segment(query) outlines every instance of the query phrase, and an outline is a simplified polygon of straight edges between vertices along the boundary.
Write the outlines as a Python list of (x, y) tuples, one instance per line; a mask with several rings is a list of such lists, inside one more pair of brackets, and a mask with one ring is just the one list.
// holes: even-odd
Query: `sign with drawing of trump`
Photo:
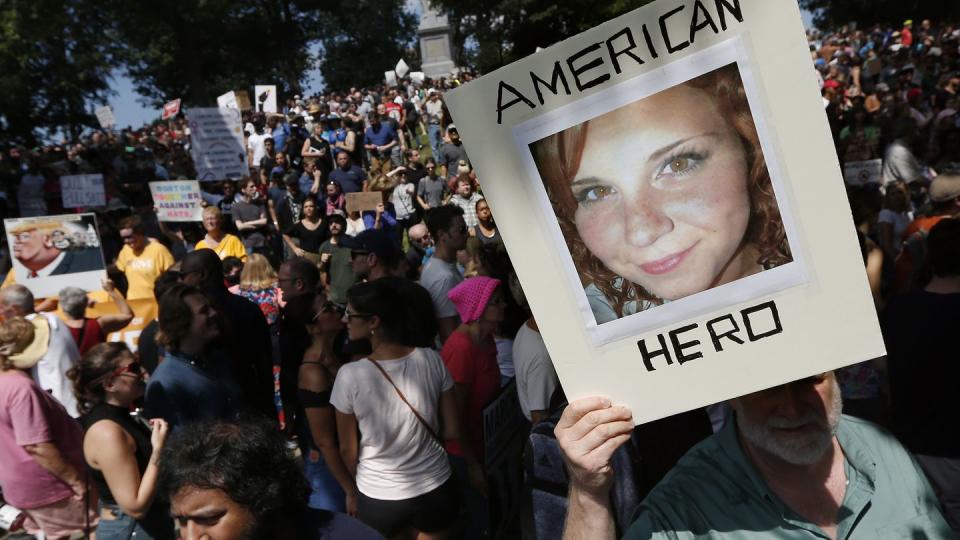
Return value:
[(62, 288), (69, 285), (95, 291), (100, 288), (102, 279), (106, 277), (105, 262), (102, 254), (100, 238), (94, 214), (71, 214), (67, 215), (4, 219), (8, 243), (11, 249), (14, 277), (16, 282), (24, 285), (38, 298), (56, 295)]

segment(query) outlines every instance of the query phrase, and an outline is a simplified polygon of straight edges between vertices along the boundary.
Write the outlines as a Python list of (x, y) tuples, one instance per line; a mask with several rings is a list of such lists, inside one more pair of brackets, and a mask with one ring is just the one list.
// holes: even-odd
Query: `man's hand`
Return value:
[(613, 471), (610, 465), (610, 460), (616, 449), (629, 439), (634, 428), (631, 411), (626, 406), (612, 406), (607, 398), (592, 397), (573, 401), (566, 407), (555, 429), (555, 435), (560, 446), (567, 466), (572, 488), (576, 488), (589, 495), (603, 498), (607, 496), (613, 480)]

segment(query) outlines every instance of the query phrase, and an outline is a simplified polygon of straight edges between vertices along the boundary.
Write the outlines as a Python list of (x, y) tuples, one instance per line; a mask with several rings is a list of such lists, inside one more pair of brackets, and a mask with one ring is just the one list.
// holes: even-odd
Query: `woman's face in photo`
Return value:
[(573, 219), (586, 246), (609, 270), (663, 299), (677, 299), (741, 277), (736, 259), (751, 215), (747, 183), (748, 167), (743, 146), (737, 132), (727, 122), (710, 95), (701, 90), (680, 85), (590, 121), (582, 157), (570, 187), (578, 205)]

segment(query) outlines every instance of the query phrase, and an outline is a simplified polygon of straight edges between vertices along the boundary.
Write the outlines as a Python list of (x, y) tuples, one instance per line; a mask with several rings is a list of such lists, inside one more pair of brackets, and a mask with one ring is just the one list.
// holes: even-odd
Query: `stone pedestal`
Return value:
[(453, 61), (452, 46), (452, 29), (449, 24), (446, 16), (431, 9), (427, 0), (421, 0), (422, 12), (418, 32), (422, 65), (421, 69), (427, 77), (435, 78), (444, 77), (449, 77), (456, 67)]

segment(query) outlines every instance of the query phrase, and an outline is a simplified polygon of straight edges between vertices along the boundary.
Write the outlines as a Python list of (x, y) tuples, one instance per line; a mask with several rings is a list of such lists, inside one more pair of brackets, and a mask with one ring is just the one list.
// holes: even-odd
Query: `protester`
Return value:
[(460, 323), (456, 306), (449, 300), (448, 293), (464, 279), (456, 267), (456, 252), (464, 248), (468, 235), (461, 208), (454, 206), (442, 206), (428, 211), (425, 216), (425, 223), (436, 244), (434, 254), (424, 266), (420, 283), (430, 294), (433, 301), (441, 341), (445, 341)]
[(312, 341), (306, 327), (313, 317), (315, 299), (319, 291), (320, 277), (317, 265), (305, 258), (295, 257), (284, 262), (279, 268), (277, 283), (282, 292), (285, 304), (282, 308), (279, 337), (281, 356), (280, 375), (280, 391), (286, 422), (290, 425), (294, 425), (295, 413), (298, 409), (297, 389), (299, 368), (306, 351)]
[(421, 268), (433, 253), (433, 241), (427, 228), (423, 223), (418, 223), (410, 228), (408, 232), (409, 242), (409, 248), (406, 253), (405, 257), (408, 268), (407, 276), (413, 279), (417, 279), (420, 274)]
[(397, 183), (393, 188), (389, 196), (389, 201), (392, 205), (395, 211), (397, 223), (400, 232), (399, 237), (413, 225), (414, 225), (417, 219), (415, 201), (416, 186), (408, 180), (408, 170), (404, 167), (399, 167), (388, 173), (388, 177), (396, 179)]
[[(165, 354), (164, 348), (158, 344), (156, 339), (159, 328), (158, 316), (147, 324), (141, 332), (137, 344), (137, 353), (141, 363), (146, 371), (151, 375), (162, 360)], [(161, 275), (155, 283), (155, 300), (158, 305), (164, 293), (171, 287), (179, 282), (179, 273), (171, 270)]]
[(502, 243), (502, 240), (493, 217), (492, 213), (486, 200), (482, 198), (478, 198), (475, 203), (475, 214), (477, 218), (477, 224), (471, 229), (471, 235), (480, 240), (484, 245), (489, 244)]
[(322, 215), (327, 216), (337, 213), (342, 215), (345, 211), (346, 197), (338, 181), (331, 180), (326, 183), (325, 194), (325, 209)]
[(51, 312), (36, 312), (33, 294), (24, 285), (14, 284), (0, 289), (0, 314), (5, 318), (22, 317), (34, 323), (43, 341), (43, 352), (30, 371), (31, 375), (40, 387), (59, 401), (71, 416), (75, 417), (79, 416), (75, 394), (66, 373), (75, 366), (80, 358), (79, 350), (68, 328), (61, 319)]
[(119, 226), (119, 233), (124, 245), (112, 266), (115, 270), (124, 274), (128, 285), (126, 296), (127, 300), (132, 300), (153, 297), (154, 281), (175, 263), (172, 255), (166, 247), (154, 239), (148, 239), (145, 234), (142, 221), (139, 216), (134, 215), (123, 220)]
[(354, 285), (350, 290), (345, 318), (351, 340), (369, 339), (372, 351), (366, 358), (343, 365), (337, 374), (330, 400), (336, 410), (341, 454), (348, 469), (355, 477), (358, 490), (358, 517), (387, 537), (415, 534), (448, 535), (458, 515), (459, 497), (441, 442), (460, 437), (452, 379), (435, 351), (401, 345), (411, 316), (403, 307), (402, 297), (383, 280)]
[(341, 189), (342, 193), (350, 193), (362, 191), (366, 191), (366, 176), (361, 168), (354, 163), (349, 153), (345, 152), (341, 152), (337, 156), (336, 162), (338, 167), (332, 171), (329, 176), (329, 180), (336, 183)]
[(206, 206), (202, 212), (203, 227), (206, 231), (205, 237), (196, 243), (195, 249), (211, 249), (222, 259), (232, 256), (244, 261), (247, 257), (247, 253), (243, 244), (238, 237), (223, 231), (223, 213), (215, 206)]
[(512, 349), (518, 398), (522, 413), (531, 424), (535, 425), (549, 417), (551, 400), (559, 385), (558, 377), (535, 318), (530, 311), (524, 294), (518, 283), (511, 282), (510, 290), (518, 304), (529, 314), (529, 318), (519, 329), (513, 341)]
[[(876, 537), (895, 527), (911, 535), (943, 539), (952, 535), (936, 503), (934, 494), (918, 465), (894, 438), (873, 425), (841, 414), (840, 390), (833, 373), (825, 373), (731, 400), (735, 415), (724, 428), (692, 449), (642, 503), (632, 523), (625, 525), (625, 538), (691, 538), (702, 533), (724, 538), (742, 537), (754, 530), (758, 536), (847, 537), (853, 536)], [(570, 474), (569, 507), (564, 538), (614, 538), (615, 528), (609, 505), (609, 489), (613, 476), (609, 458), (619, 446), (629, 439), (634, 426), (629, 409), (592, 396), (570, 403), (557, 426), (557, 438)]]
[(80, 420), (84, 428), (83, 451), (92, 482), (100, 496), (100, 519), (96, 536), (101, 539), (140, 537), (158, 539), (171, 539), (175, 537), (167, 505), (156, 497), (159, 454), (166, 440), (169, 425), (162, 419), (145, 420), (130, 414), (135, 402), (143, 396), (145, 388), (145, 371), (125, 343), (100, 343), (86, 354), (71, 375), (83, 415)]
[(321, 281), (331, 300), (336, 304), (342, 306), (346, 304), (346, 292), (356, 281), (356, 276), (353, 271), (352, 250), (344, 245), (345, 237), (346, 220), (342, 216), (335, 214), (328, 217), (329, 238), (319, 247), (320, 261), (319, 268)]
[(241, 200), (235, 203), (232, 209), (233, 219), (242, 240), (247, 254), (264, 252), (266, 247), (267, 223), (267, 213), (265, 207), (259, 199), (256, 179), (248, 179), (241, 181)]
[(28, 533), (52, 539), (67, 539), (76, 534), (91, 533), (97, 522), (95, 510), (97, 502), (96, 492), (89, 489), (82, 451), (82, 430), (59, 402), (30, 378), (29, 372), (45, 352), (48, 327), (41, 324), (42, 319), (31, 322), (19, 317), (8, 317), (0, 326), (0, 451), (4, 457), (0, 461), (0, 488), (6, 501), (26, 514), (25, 528)]
[(365, 147), (369, 156), (371, 176), (385, 175), (393, 168), (391, 164), (392, 153), (395, 148), (399, 150), (399, 137), (389, 118), (384, 118), (381, 112), (370, 113), (368, 118), (370, 125), (365, 132)]
[(448, 142), (444, 142), (440, 147), (438, 152), (434, 154), (444, 179), (448, 180), (458, 175), (458, 166), (460, 162), (469, 163), (466, 151), (460, 138), (459, 133), (455, 125), (451, 124), (447, 126), (446, 131)]
[(74, 287), (67, 287), (61, 290), (58, 295), (59, 305), (64, 315), (64, 323), (69, 330), (78, 348), (78, 352), (82, 356), (94, 346), (105, 341), (107, 334), (118, 331), (130, 324), (134, 317), (134, 313), (129, 305), (110, 279), (104, 279), (103, 284), (103, 289), (109, 296), (117, 308), (118, 313), (114, 314), (102, 315), (96, 318), (85, 317), (85, 313), (91, 302), (85, 290)]
[(328, 511), (311, 509), (306, 506), (307, 486), (297, 461), (285, 445), (285, 441), (269, 424), (246, 421), (238, 423), (202, 421), (173, 435), (161, 454), (160, 465), (160, 484), (170, 500), (171, 515), (178, 524), (182, 538), (295, 540), (293, 539), (374, 540), (382, 537), (368, 527), (347, 516)]
[(439, 207), (447, 197), (448, 192), (446, 183), (436, 173), (436, 161), (432, 157), (426, 159), (424, 167), (426, 173), (420, 181), (417, 188), (417, 201), (425, 211), (430, 209)]
[[(326, 240), (329, 233), (326, 220), (320, 212), (316, 197), (308, 196), (303, 200), (302, 211), (302, 219), (282, 234), (283, 238), (290, 250), (298, 257), (305, 257), (318, 265), (320, 261), (320, 247)], [(298, 243), (293, 242), (294, 238), (298, 239)]]

